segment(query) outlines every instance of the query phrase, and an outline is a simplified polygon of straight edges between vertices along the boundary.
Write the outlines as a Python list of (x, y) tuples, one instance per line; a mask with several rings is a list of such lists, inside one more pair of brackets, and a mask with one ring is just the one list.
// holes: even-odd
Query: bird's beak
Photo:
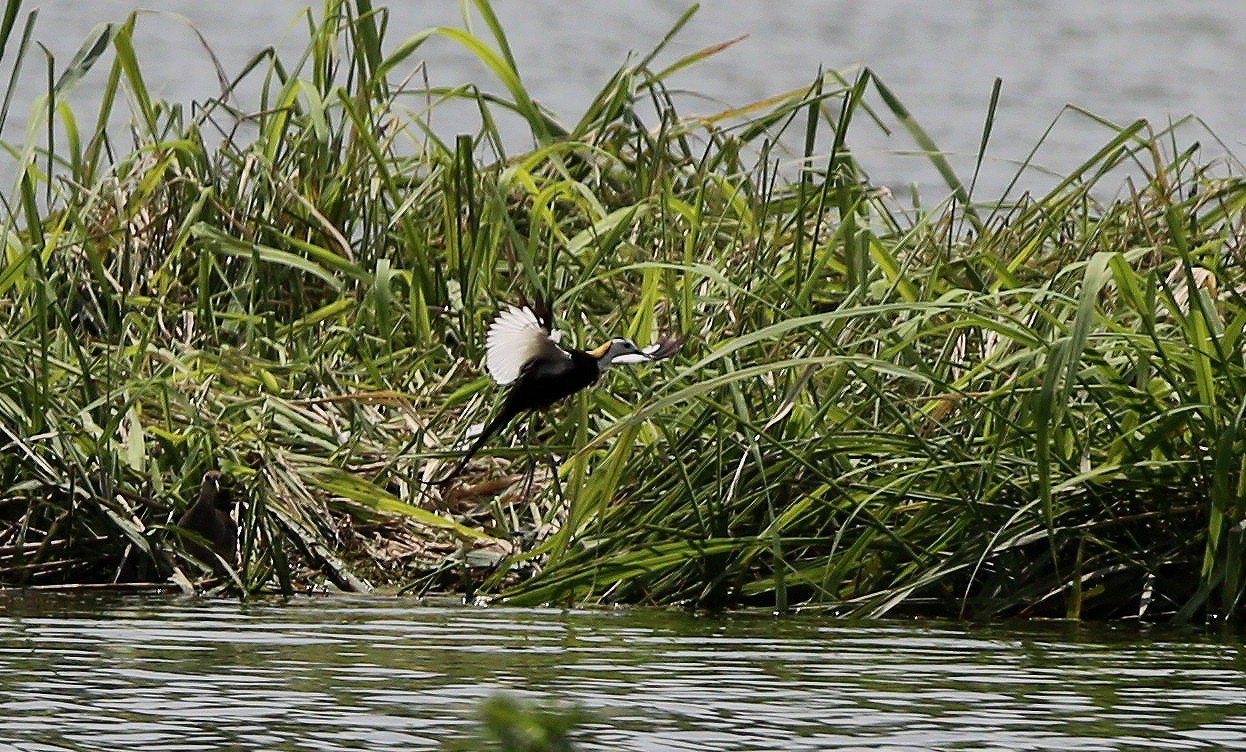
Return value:
[(615, 364), (626, 365), (657, 361), (670, 357), (680, 350), (682, 342), (678, 337), (667, 335), (647, 347), (635, 352), (617, 356), (611, 361)]

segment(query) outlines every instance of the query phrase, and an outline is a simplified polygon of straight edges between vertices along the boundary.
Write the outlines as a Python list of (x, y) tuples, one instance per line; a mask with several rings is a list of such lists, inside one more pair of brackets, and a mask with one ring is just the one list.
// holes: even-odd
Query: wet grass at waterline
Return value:
[[(527, 92), (487, 3), (470, 3), (476, 33), (449, 27), (389, 40), (384, 9), (334, 1), (306, 15), (307, 50), (293, 59), (266, 51), (239, 72), (225, 71), (226, 94), (190, 107), (163, 102), (147, 89), (131, 40), (139, 15), (98, 29), (71, 62), (38, 55), (18, 2), (7, 3), (2, 51), (8, 71), (46, 68), (49, 92), (30, 115), (21, 141), (4, 144), (18, 178), (4, 197), (5, 247), (0, 282), (0, 581), (12, 587), (209, 580), (235, 592), (312, 589), (468, 590), (523, 604), (620, 602), (710, 607), (822, 608), (844, 614), (1200, 618), (1240, 614), (1243, 589), (1243, 219), (1246, 191), (1236, 162), (1203, 160), (1180, 126), (1156, 133), (1145, 123), (1108, 128), (1103, 148), (1045, 195), (981, 202), (884, 84), (871, 75), (819, 75), (809, 88), (734, 111), (684, 112), (670, 93), (681, 69), (718, 51), (712, 48), (672, 62), (665, 44), (624, 64), (577, 120), (548, 114)], [(540, 456), (500, 441), (445, 491), (420, 483), (448, 467), (470, 426), (486, 420), (499, 395), (482, 372), (483, 332), (495, 310), (523, 294), (553, 300), (567, 338), (581, 344), (623, 334), (643, 343), (668, 330), (688, 341), (675, 363), (617, 371), (533, 428), (560, 462), (556, 484)], [(909, 134), (947, 183), (948, 200), (928, 208), (873, 187), (851, 148), (853, 130), (881, 124)], [(205, 540), (176, 526), (212, 469), (224, 472), (219, 508), (238, 517), (237, 561), (196, 562)], [(423, 85), (422, 64), (450, 43), (465, 46), (491, 71), (491, 80), (436, 90)], [(447, 141), (431, 125), (440, 109), (468, 103), (479, 116), (477, 132)], [(67, 99), (86, 74), (104, 74), (97, 110), (77, 111)], [(521, 125), (530, 147), (510, 149), (502, 128)], [(108, 127), (121, 113), (131, 124), (122, 136)]]

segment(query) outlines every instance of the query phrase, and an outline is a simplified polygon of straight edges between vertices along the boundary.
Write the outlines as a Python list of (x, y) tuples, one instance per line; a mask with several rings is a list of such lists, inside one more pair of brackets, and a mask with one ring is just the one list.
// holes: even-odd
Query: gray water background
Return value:
[(975, 750), (1246, 750), (1246, 651), (1240, 633), (1154, 627), (1057, 624), (978, 625), (934, 622), (853, 622), (808, 615), (777, 618), (763, 613), (701, 618), (674, 611), (571, 611), (422, 605), (410, 600), (356, 597), (301, 598), (287, 603), (28, 595), (0, 597), (0, 750), (437, 750), (478, 739), (478, 711), (482, 700), (501, 692), (549, 709), (577, 707), (589, 715), (575, 736), (583, 750)]
[[(1157, 129), (1192, 114), (1202, 120), (1183, 129), (1179, 147), (1201, 142), (1207, 159), (1238, 151), (1246, 139), (1246, 100), (1241, 75), (1246, 66), (1246, 5), (1238, 0), (1165, 1), (1161, 0), (984, 0), (908, 2), (893, 0), (708, 0), (659, 61), (663, 64), (710, 45), (748, 35), (742, 42), (671, 79), (674, 86), (697, 95), (681, 102), (681, 112), (713, 113), (809, 85), (821, 67), (852, 74), (863, 65), (872, 68), (899, 97), (968, 181), (983, 129), (992, 83), (998, 76), (1004, 83), (979, 196), (996, 197), (1053, 121), (1058, 121), (1017, 190), (1041, 190), (1090, 156), (1112, 136), (1111, 129), (1064, 108), (1070, 103), (1120, 125), (1147, 117)], [(307, 3), (296, 0), (52, 0), (41, 4), (35, 37), (64, 65), (95, 23), (121, 20), (139, 4), (158, 12), (140, 18), (136, 44), (149, 88), (173, 102), (203, 100), (219, 93), (215, 70), (187, 22), (200, 31), (229, 74), (268, 44), (290, 51), (302, 49), (306, 23), (295, 19)], [(560, 0), (496, 0), (495, 8), (506, 29), (527, 88), (565, 121), (573, 122), (630, 52), (648, 52), (689, 5), (667, 1), (591, 2)], [(900, 156), (915, 146), (902, 131), (887, 135), (862, 122), (849, 138), (876, 183), (900, 189), (911, 182), (946, 194), (924, 157)], [(420, 52), (434, 86), (475, 81), (488, 91), (502, 88), (462, 47), (434, 38)], [(460, 25), (459, 3), (447, 0), (390, 3), (390, 47), (421, 29), (441, 24)], [(38, 65), (26, 65), (15, 112), (22, 113), (47, 84)], [(456, 114), (434, 118), (433, 125), (445, 137), (476, 127)], [(102, 71), (84, 83), (75, 99), (81, 103), (103, 82)], [(4, 129), (6, 138), (21, 137), (22, 114)], [(510, 130), (515, 148), (523, 148), (521, 131)]]

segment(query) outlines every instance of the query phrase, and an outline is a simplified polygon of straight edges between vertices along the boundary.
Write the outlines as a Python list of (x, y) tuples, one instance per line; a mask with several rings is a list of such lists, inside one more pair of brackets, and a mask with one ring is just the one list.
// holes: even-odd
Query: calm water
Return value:
[[(894, 0), (708, 0), (658, 63), (662, 65), (709, 45), (748, 34), (747, 40), (672, 79), (672, 86), (706, 95), (684, 102), (684, 112), (716, 112), (728, 104), (738, 106), (809, 84), (820, 67), (848, 71), (863, 65), (876, 70), (953, 160), (965, 180), (970, 175), (994, 78), (1004, 79), (991, 150), (980, 182), (988, 199), (995, 196), (1054, 119), (1060, 119), (1034, 162), (1062, 175), (1107, 142), (1110, 131), (1083, 116), (1062, 111), (1070, 102), (1123, 125), (1143, 116), (1158, 125), (1195, 113), (1225, 144), (1217, 144), (1201, 126), (1190, 127), (1181, 142), (1202, 141), (1209, 156), (1246, 143), (1246, 97), (1241, 95), (1241, 73), (1246, 61), (1246, 3), (1235, 0), (1178, 3), (1165, 0), (1026, 0), (933, 0), (917, 3)], [(136, 6), (160, 11), (140, 18), (136, 42), (148, 86), (173, 101), (202, 100), (219, 92), (215, 70), (187, 23), (199, 29), (229, 74), (268, 44), (301, 51), (306, 23), (293, 21), (307, 0), (44, 0), (35, 34), (63, 67), (96, 22), (121, 20)], [(654, 0), (614, 3), (555, 0), (495, 1), (529, 91), (567, 121), (573, 121), (630, 51), (648, 52), (691, 2)], [(890, 137), (861, 118), (850, 139), (876, 182), (898, 188), (913, 182), (939, 189), (924, 158), (898, 155), (914, 145), (901, 128)], [(434, 39), (422, 48), (430, 81), (437, 86), (475, 81), (491, 91), (501, 88), (468, 53), (450, 42)], [(457, 1), (391, 2), (390, 44), (432, 25), (460, 25)], [(24, 113), (47, 79), (41, 64), (28, 63), (6, 136), (20, 138)], [(432, 124), (445, 135), (476, 128), (469, 116), (449, 110)], [(84, 82), (76, 100), (85, 104), (104, 79), (102, 70)], [(1037, 171), (1023, 179), (1020, 189), (1040, 188), (1051, 182)], [(0, 63), (7, 81), (8, 58)]]
[(618, 613), (441, 608), (383, 599), (338, 598), (255, 605), (163, 599), (14, 598), (0, 601), (0, 750), (402, 749), (440, 750), (446, 742), (475, 738), (478, 702), (500, 690), (545, 704), (575, 704), (592, 715), (577, 737), (586, 750), (1246, 750), (1246, 659), (1242, 639), (1191, 632), (1060, 626), (973, 627), (956, 624), (854, 623), (807, 617), (694, 618), (665, 612)]

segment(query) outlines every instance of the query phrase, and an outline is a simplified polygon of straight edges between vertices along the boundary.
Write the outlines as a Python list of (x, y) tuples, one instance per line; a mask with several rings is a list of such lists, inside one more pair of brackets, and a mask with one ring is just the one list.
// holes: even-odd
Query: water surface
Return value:
[(779, 619), (764, 615), (699, 618), (672, 612), (609, 612), (435, 607), (402, 600), (343, 597), (254, 604), (157, 598), (98, 599), (17, 597), (0, 600), (0, 750), (404, 749), (433, 750), (477, 737), (479, 702), (500, 691), (550, 707), (573, 704), (591, 714), (576, 737), (585, 750), (1246, 750), (1246, 664), (1241, 637), (1197, 631), (1053, 625), (980, 626), (914, 622), (845, 622), (810, 615)]
[[(1034, 159), (1036, 165), (1062, 176), (1110, 140), (1113, 130), (1065, 108), (1071, 104), (1121, 125), (1146, 117), (1158, 128), (1191, 114), (1203, 119), (1223, 144), (1198, 125), (1182, 132), (1180, 149), (1200, 140), (1208, 159), (1246, 143), (1246, 97), (1241, 96), (1241, 71), (1246, 59), (1246, 3), (1230, 0), (1178, 3), (1155, 0), (1026, 0), (933, 0), (917, 3), (894, 0), (714, 0), (706, 2), (657, 63), (658, 68), (710, 45), (745, 36), (743, 42), (670, 78), (670, 86), (702, 95), (680, 103), (684, 114), (717, 112), (809, 85), (820, 69), (843, 71), (850, 77), (863, 66), (875, 70), (950, 157), (964, 181), (971, 177), (994, 78), (1002, 78), (1003, 88), (977, 195), (995, 199), (1054, 120), (1059, 121)], [(230, 76), (268, 45), (301, 52), (306, 39), (305, 0), (90, 0), (42, 2), (34, 34), (61, 71), (96, 23), (120, 21), (136, 6), (153, 9), (138, 20), (135, 43), (147, 87), (174, 102), (202, 101), (220, 92), (215, 66), (192, 29), (198, 30)], [(529, 91), (564, 120), (572, 124), (630, 52), (649, 52), (691, 3), (650, 0), (617, 3), (526, 0), (494, 3)], [(918, 183), (929, 201), (946, 194), (924, 156), (903, 156), (915, 143), (892, 121), (890, 136), (860, 117), (848, 139), (876, 183), (899, 189)], [(503, 88), (470, 53), (448, 40), (432, 39), (417, 54), (432, 85), (458, 85), (469, 80), (492, 92)], [(462, 24), (456, 2), (376, 2), (389, 8), (388, 37), (391, 47), (426, 27)], [(47, 74), (41, 51), (24, 67), (6, 137), (20, 139), (28, 106), (46, 87)], [(443, 138), (479, 127), (471, 108), (447, 108), (431, 122)], [(87, 114), (106, 77), (102, 67), (83, 82), (76, 100)], [(1016, 190), (1040, 190), (1054, 182), (1037, 170), (1025, 176)], [(498, 115), (514, 149), (524, 149), (522, 129)], [(257, 81), (243, 85), (243, 98), (259, 89)], [(0, 72), (7, 78), (11, 56), (0, 60)], [(477, 18), (474, 31), (485, 37), (489, 31)]]

